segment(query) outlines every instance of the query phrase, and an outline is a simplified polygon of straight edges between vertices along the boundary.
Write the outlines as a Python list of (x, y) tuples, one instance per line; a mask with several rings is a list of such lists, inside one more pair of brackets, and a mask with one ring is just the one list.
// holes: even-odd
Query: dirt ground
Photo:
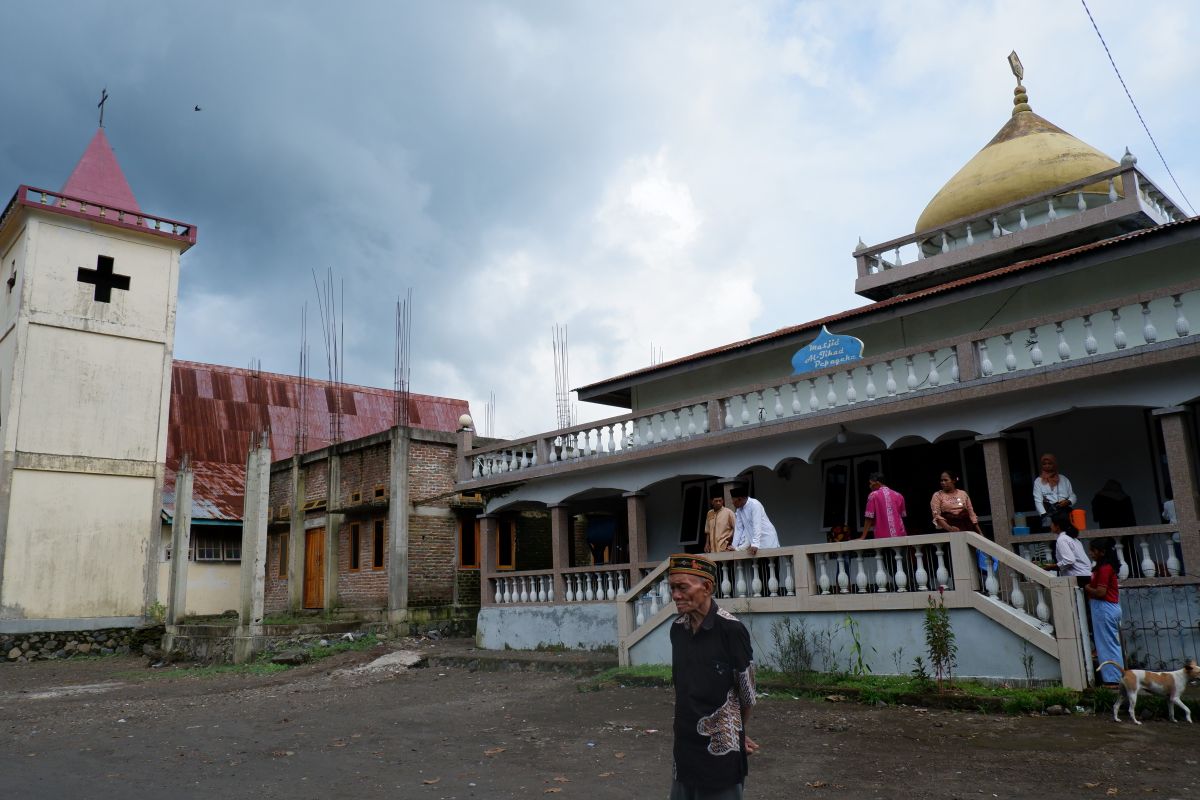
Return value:
[[(432, 667), (378, 675), (349, 672), (385, 651), (344, 654), (273, 676), (196, 676), (148, 668), (136, 657), (0, 666), (0, 798), (22, 798), (312, 798), (665, 798), (671, 767), (671, 689), (634, 687), (581, 693), (572, 675), (535, 672), (481, 672), (459, 667)], [(1200, 726), (1151, 719), (1142, 728), (1106, 717), (1007, 717), (769, 697), (758, 705), (749, 729), (763, 748), (752, 760), (745, 797), (1011, 798), (1016, 797), (1200, 797)]]

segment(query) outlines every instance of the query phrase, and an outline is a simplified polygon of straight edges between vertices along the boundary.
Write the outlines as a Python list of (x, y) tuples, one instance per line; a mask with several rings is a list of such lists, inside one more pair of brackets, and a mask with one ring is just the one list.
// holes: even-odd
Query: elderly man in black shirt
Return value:
[(711, 600), (718, 570), (713, 562), (700, 556), (683, 554), (670, 557), (668, 584), (679, 615), (670, 629), (673, 682), (676, 690), (673, 781), (670, 800), (740, 800), (747, 767), (747, 757), (759, 747), (745, 732), (745, 723), (756, 700), (752, 646), (747, 629), (731, 614)]

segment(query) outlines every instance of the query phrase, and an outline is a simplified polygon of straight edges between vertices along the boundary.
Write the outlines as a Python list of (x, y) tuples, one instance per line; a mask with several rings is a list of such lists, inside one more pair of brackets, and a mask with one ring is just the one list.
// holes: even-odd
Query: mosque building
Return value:
[[(771, 625), (788, 617), (833, 634), (851, 613), (875, 649), (870, 665), (876, 673), (894, 671), (891, 653), (920, 653), (922, 610), (939, 588), (958, 631), (961, 674), (1001, 678), (1028, 677), (1021, 654), (1033, 653), (1033, 676), (1080, 687), (1090, 680), (1087, 622), (1069, 582), (1034, 566), (1055, 538), (1043, 529), (1033, 489), (1041, 454), (1054, 453), (1087, 518), (1083, 537), (1116, 536), (1121, 557), (1127, 662), (1156, 668), (1198, 653), (1200, 538), (1196, 499), (1197, 401), (1200, 397), (1200, 219), (1188, 216), (1142, 172), (1129, 150), (1117, 161), (1035, 113), (1014, 55), (1016, 90), (1000, 131), (925, 204), (911, 233), (854, 249), (854, 288), (869, 304), (579, 387), (578, 399), (614, 406), (612, 418), (460, 451), (459, 490), (484, 493), (480, 643), (485, 646), (616, 646), (624, 663), (661, 663), (669, 659), (665, 558), (673, 552), (699, 550), (709, 494), (741, 483), (763, 503), (780, 536), (779, 550), (720, 553), (719, 601), (746, 621), (768, 664), (773, 656)], [(860, 541), (869, 474), (879, 472), (907, 501), (906, 537), (883, 549), (876, 540)], [(972, 498), (982, 532), (935, 532), (930, 503), (946, 470)], [(511, 553), (524, 547), (520, 520), (536, 510), (551, 519), (551, 552), (537, 564), (514, 570)], [(575, 545), (577, 531), (594, 528), (610, 538), (597, 559)], [(1121, 518), (1096, 519), (1105, 491), (1128, 509)]]

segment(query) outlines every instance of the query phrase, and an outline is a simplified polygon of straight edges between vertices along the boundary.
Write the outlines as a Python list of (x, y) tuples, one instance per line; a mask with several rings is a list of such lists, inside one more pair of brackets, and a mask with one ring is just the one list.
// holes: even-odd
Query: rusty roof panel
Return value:
[[(330, 406), (336, 406), (336, 388), (328, 382), (310, 379), (302, 382), (298, 377), (195, 362), (175, 361), (172, 371), (166, 480), (164, 490), (164, 509), (173, 516), (175, 473), (184, 454), (189, 454), (194, 468), (193, 519), (239, 521), (242, 513), (245, 462), (253, 433), (269, 429), (273, 460), (292, 457), (301, 431), (306, 452), (330, 445)], [(388, 389), (342, 385), (341, 440), (348, 441), (389, 429), (393, 423), (394, 392)], [(449, 433), (457, 430), (459, 417), (470, 410), (465, 400), (413, 394), (410, 401), (410, 425)]]

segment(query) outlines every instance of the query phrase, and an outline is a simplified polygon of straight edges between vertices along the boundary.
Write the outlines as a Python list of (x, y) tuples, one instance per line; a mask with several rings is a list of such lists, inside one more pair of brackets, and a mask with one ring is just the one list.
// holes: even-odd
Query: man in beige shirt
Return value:
[(725, 507), (723, 495), (717, 494), (711, 498), (711, 510), (707, 512), (705, 524), (705, 552), (722, 552), (732, 550), (731, 544), (735, 525), (735, 517), (734, 512)]

